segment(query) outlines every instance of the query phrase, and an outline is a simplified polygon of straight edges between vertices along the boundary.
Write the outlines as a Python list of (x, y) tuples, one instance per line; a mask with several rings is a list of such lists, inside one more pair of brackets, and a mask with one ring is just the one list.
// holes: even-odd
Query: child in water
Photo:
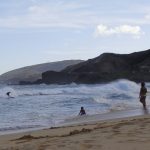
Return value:
[(7, 92), (6, 94), (9, 98), (10, 96), (11, 92)]
[(79, 115), (83, 116), (81, 115), (86, 115), (86, 113), (84, 109), (84, 107), (81, 107), (79, 114)]

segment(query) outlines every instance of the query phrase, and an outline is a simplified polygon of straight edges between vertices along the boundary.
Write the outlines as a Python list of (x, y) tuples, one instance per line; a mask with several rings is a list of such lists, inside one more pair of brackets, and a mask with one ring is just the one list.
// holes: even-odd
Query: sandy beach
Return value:
[[(145, 114), (136, 116), (126, 117), (124, 116), (123, 118), (117, 117), (113, 119), (101, 120), (95, 120), (91, 121), (91, 118), (97, 118), (103, 116), (116, 116), (116, 114), (126, 114), (123, 110), (122, 112), (112, 113), (113, 114), (98, 115), (82, 117), (78, 120), (78, 124), (75, 124), (58, 127), (53, 127), (46, 129), (17, 133), (1, 135), (0, 138), (0, 149), (3, 150), (88, 150), (86, 149), (95, 150), (125, 150), (150, 150), (150, 114)], [(139, 109), (133, 112), (136, 112), (138, 115)], [(81, 124), (81, 120), (86, 120), (84, 121)], [(70, 124), (72, 122), (69, 120)]]
[(89, 150), (87, 149), (94, 150), (150, 150), (150, 117), (149, 113), (144, 115), (121, 118), (104, 120), (92, 122), (91, 121), (84, 123), (83, 122), (75, 125), (70, 125), (59, 127), (53, 127), (48, 129), (44, 129), (35, 131), (30, 131), (26, 132), (9, 134), (0, 136), (0, 149), (3, 150)]

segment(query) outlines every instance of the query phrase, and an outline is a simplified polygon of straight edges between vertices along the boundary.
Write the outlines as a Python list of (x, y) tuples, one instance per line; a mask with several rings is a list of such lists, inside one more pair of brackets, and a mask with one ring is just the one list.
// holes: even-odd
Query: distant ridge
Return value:
[(42, 76), (41, 76), (43, 72), (50, 70), (55, 71), (60, 71), (66, 67), (72, 65), (82, 62), (84, 61), (82, 60), (63, 60), (65, 61), (60, 61), (47, 63), (39, 64), (25, 67), (13, 70), (5, 73), (1, 75), (0, 76), (0, 83), (11, 84), (19, 84), (21, 80), (22, 81), (33, 82), (37, 80), (42, 78)]
[(123, 54), (105, 53), (95, 58), (76, 64), (72, 66), (69, 66), (60, 72), (48, 71), (43, 73), (42, 76), (42, 83), (51, 84), (55, 83), (60, 84), (66, 84), (74, 82), (77, 83), (82, 83), (91, 84), (98, 83), (107, 82), (119, 79), (126, 79), (131, 80), (137, 82), (145, 81), (146, 82), (150, 82), (150, 49), (145, 51), (130, 53), (132, 54)]

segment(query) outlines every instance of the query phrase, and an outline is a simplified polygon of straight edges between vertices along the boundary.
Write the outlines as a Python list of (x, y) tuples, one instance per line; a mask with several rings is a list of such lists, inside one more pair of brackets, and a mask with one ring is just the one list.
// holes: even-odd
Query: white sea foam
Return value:
[[(58, 124), (67, 118), (77, 116), (79, 112), (80, 107), (84, 106), (86, 111), (88, 115), (96, 114), (100, 114), (120, 110), (125, 110), (138, 108), (142, 107), (140, 103), (138, 97), (140, 88), (140, 84), (126, 80), (120, 80), (105, 84), (86, 85), (84, 84), (76, 85), (78, 84), (73, 83), (69, 85), (41, 85), (19, 86), (20, 85), (7, 86), (1, 85), (0, 88), (0, 131), (3, 131), (9, 129), (27, 128), (27, 127), (38, 126), (42, 127), (53, 126)], [(6, 94), (9, 90), (11, 92), (11, 96), (16, 97), (10, 100)], [(150, 101), (148, 101), (150, 94), (147, 97), (147, 103), (150, 107)], [(146, 83), (149, 91), (150, 83)]]

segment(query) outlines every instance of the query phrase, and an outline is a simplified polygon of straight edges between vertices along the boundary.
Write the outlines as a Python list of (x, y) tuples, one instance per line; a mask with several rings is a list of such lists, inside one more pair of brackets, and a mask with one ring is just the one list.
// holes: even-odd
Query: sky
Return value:
[(149, 29), (150, 21), (150, 0), (83, 0), (0, 0), (0, 74), (4, 73), (11, 70), (22, 67), (36, 64), (73, 59), (80, 59), (87, 60), (96, 57), (105, 52), (118, 53), (123, 54), (150, 49), (150, 27)]

